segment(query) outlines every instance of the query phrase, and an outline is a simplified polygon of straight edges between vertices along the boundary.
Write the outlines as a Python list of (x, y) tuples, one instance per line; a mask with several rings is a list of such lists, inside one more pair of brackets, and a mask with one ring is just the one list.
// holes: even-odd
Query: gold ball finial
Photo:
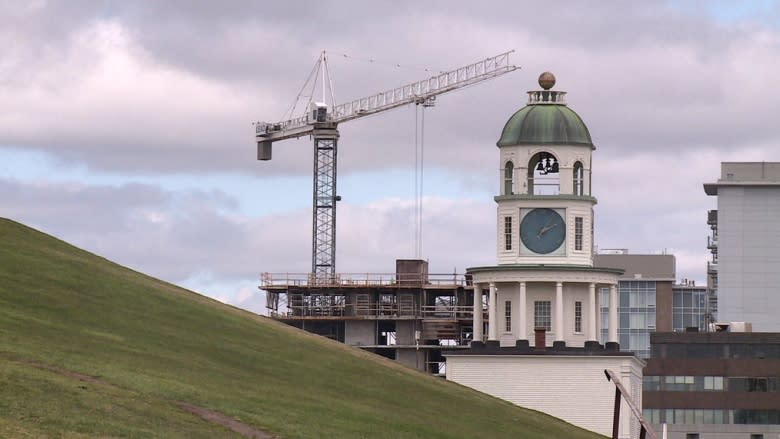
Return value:
[(552, 88), (556, 83), (556, 79), (554, 75), (549, 71), (545, 71), (539, 76), (538, 83), (544, 90), (548, 90)]

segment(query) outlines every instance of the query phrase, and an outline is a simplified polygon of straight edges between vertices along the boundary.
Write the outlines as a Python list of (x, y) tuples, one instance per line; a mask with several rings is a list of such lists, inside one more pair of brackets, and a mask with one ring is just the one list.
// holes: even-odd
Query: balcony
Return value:
[(712, 226), (716, 226), (717, 224), (717, 216), (718, 211), (716, 210), (709, 210), (708, 213), (707, 220), (707, 224)]

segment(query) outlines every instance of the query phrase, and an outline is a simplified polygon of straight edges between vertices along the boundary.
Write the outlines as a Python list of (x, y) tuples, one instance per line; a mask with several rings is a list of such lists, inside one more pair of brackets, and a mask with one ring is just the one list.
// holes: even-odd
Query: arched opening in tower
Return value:
[(558, 195), (560, 192), (560, 176), (558, 159), (552, 154), (545, 151), (534, 154), (529, 162), (528, 171), (528, 195)]

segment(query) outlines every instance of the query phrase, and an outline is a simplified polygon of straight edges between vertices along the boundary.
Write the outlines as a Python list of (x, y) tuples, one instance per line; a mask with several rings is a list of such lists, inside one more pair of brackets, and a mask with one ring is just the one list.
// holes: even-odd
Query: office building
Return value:
[(759, 162), (751, 163), (723, 162), (721, 166), (721, 175), (717, 182), (704, 184), (705, 194), (717, 197), (717, 213), (709, 215), (708, 221), (715, 224), (714, 233), (717, 249), (712, 264), (716, 265), (717, 277), (715, 284), (717, 291), (718, 322), (751, 322), (755, 331), (780, 332), (780, 296), (777, 292), (777, 287), (780, 283), (780, 194), (780, 163)]
[(719, 325), (722, 331), (706, 333), (696, 332), (656, 333), (651, 335), (652, 354), (644, 371), (643, 404), (644, 417), (660, 432), (663, 422), (667, 424), (669, 439), (777, 439), (780, 434), (780, 333), (733, 332), (749, 328), (749, 325)]

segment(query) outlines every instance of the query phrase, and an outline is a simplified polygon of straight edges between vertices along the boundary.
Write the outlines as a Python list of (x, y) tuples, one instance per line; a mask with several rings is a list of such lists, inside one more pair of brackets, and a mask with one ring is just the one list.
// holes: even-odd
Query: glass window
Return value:
[(511, 332), (511, 301), (505, 301), (505, 332)]
[(643, 391), (656, 391), (660, 390), (660, 376), (643, 376)]
[(716, 424), (723, 424), (724, 422), (723, 410), (713, 410), (713, 423)]
[(513, 195), (513, 180), (514, 166), (512, 161), (508, 161), (505, 166), (504, 173), (504, 195)]
[(505, 246), (505, 250), (512, 250), (512, 217), (507, 215), (504, 219), (505, 230), (504, 231)]
[(626, 329), (630, 327), (630, 316), (631, 314), (627, 312), (620, 312), (619, 315), (619, 329), (626, 328)]
[(646, 314), (642, 313), (630, 313), (630, 329), (647, 329)]
[(575, 217), (575, 250), (580, 251), (583, 249), (583, 217)]
[(580, 301), (576, 301), (575, 304), (575, 318), (574, 327), (575, 327), (574, 331), (577, 333), (581, 333), (582, 331), (582, 302)]
[(534, 324), (535, 328), (543, 328), (547, 331), (551, 331), (551, 301), (534, 301)]

